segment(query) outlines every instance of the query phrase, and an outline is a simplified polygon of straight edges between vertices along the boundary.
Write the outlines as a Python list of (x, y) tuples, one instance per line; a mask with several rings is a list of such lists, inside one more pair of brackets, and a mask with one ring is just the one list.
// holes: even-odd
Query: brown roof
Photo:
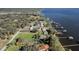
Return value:
[(47, 51), (49, 47), (49, 45), (45, 44), (43, 44), (39, 46), (39, 50), (42, 51)]

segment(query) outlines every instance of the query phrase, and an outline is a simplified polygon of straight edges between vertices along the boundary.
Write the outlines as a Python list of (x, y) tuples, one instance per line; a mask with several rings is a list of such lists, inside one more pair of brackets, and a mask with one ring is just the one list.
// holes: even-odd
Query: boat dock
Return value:
[(64, 27), (55, 22), (53, 22), (52, 24), (53, 28), (54, 26), (57, 31), (58, 32), (62, 32), (60, 34), (56, 34), (56, 35), (59, 39), (59, 40), (63, 47), (67, 49), (71, 49), (73, 51), (79, 51), (79, 44), (76, 42), (74, 37), (69, 35), (68, 34), (68, 33), (66, 29), (64, 29)]

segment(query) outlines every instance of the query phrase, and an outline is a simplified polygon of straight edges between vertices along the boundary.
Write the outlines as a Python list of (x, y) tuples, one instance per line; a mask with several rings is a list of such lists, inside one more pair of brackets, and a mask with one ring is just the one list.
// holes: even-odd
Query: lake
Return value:
[[(56, 22), (61, 24), (61, 25), (65, 27), (66, 30), (67, 28), (68, 34), (69, 35), (74, 37), (74, 41), (75, 41), (79, 40), (79, 9), (77, 8), (44, 8), (44, 10), (43, 8), (41, 12), (47, 17), (48, 17)], [(75, 50), (78, 49), (77, 50), (79, 50), (78, 46), (77, 45), (77, 49), (75, 46), (76, 49), (74, 49)]]
[(75, 37), (75, 40), (79, 40), (79, 9), (69, 8), (71, 9), (67, 8), (69, 9), (65, 8), (53, 8), (51, 9), (43, 9), (42, 12), (43, 14), (56, 22), (60, 23), (62, 26), (63, 26), (68, 30), (69, 34)]

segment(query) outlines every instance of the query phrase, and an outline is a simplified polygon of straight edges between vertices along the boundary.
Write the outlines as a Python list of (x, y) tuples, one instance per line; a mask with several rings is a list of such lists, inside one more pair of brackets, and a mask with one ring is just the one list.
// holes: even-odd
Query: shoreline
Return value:
[[(61, 46), (66, 45), (72, 45), (79, 44), (73, 39), (63, 39), (65, 38), (61, 39), (59, 37), (59, 42), (63, 45)], [(75, 51), (78, 50), (78, 48), (77, 50), (78, 46), (72, 46), (74, 47), (71, 46), (66, 48), (71, 49), (73, 50), (71, 51)], [(70, 35), (64, 33), (63, 36), (66, 35), (64, 36), (69, 35), (66, 37), (70, 36)], [(51, 20), (48, 21), (51, 21), (52, 20), (53, 22), (52, 18)], [(47, 18), (45, 15), (44, 16)], [(50, 18), (49, 16), (48, 18)], [(55, 30), (57, 30), (56, 28)], [(43, 13), (42, 12), (42, 14), (43, 14)], [(60, 23), (60, 25), (61, 25), (61, 24)], [(63, 26), (62, 25), (62, 27), (63, 27)], [(61, 32), (62, 32), (62, 31), (61, 30)]]
[[(53, 44), (53, 45), (51, 46), (54, 50), (56, 50), (56, 51), (65, 51), (64, 47), (62, 46), (62, 44), (60, 43), (59, 38), (57, 36), (54, 36), (53, 31), (52, 30), (56, 31), (56, 29), (54, 27), (53, 28), (49, 18), (45, 16), (43, 13), (40, 12), (40, 13), (45, 18), (47, 19), (45, 21), (48, 21), (50, 29), (51, 28), (51, 31), (52, 33), (51, 32), (52, 40), (51, 41), (52, 41), (51, 44)], [(56, 44), (53, 44), (53, 42), (55, 43), (56, 40)], [(52, 20), (53, 23), (53, 20)], [(53, 38), (55, 38), (53, 39)], [(54, 40), (54, 39), (56, 39)]]
[[(72, 40), (75, 39), (71, 36), (69, 38), (68, 36), (65, 36), (69, 34), (65, 34), (65, 33), (67, 33), (67, 30), (65, 29), (65, 30), (63, 30), (64, 27), (63, 26), (61, 26), (61, 24), (58, 23), (57, 22), (53, 21), (53, 19), (50, 19), (50, 17), (47, 17), (41, 12), (42, 10), (38, 10), (38, 11), (30, 15), (33, 15), (35, 18), (36, 16), (40, 16), (41, 18), (39, 20), (41, 20), (41, 19), (46, 22), (48, 25), (47, 26), (51, 32), (52, 32), (49, 34), (51, 38), (51, 39), (48, 40), (51, 42), (49, 43), (50, 49), (53, 49), (48, 51), (71, 51), (71, 48), (67, 47), (66, 48), (64, 47), (66, 45), (72, 46), (72, 42), (73, 44), (77, 44)], [(74, 47), (75, 45), (73, 45)], [(78, 43), (77, 46), (78, 46)], [(16, 13), (16, 14), (18, 14)], [(43, 28), (44, 29), (44, 27)], [(58, 36), (58, 35), (60, 35)], [(4, 13), (5, 14), (5, 13)], [(11, 14), (12, 14), (12, 13)], [(20, 14), (20, 13), (19, 13)], [(15, 15), (15, 14), (14, 14)], [(44, 24), (43, 25), (44, 25)], [(60, 25), (60, 26), (59, 25)], [(62, 28), (62, 29), (61, 28)], [(63, 34), (62, 33), (63, 33)], [(62, 35), (61, 34), (62, 34)], [(64, 34), (65, 34), (65, 35)]]

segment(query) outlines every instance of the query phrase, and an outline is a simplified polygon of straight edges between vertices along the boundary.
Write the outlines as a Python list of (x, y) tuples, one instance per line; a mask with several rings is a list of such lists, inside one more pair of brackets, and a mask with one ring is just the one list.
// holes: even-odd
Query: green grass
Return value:
[(21, 33), (17, 35), (16, 38), (27, 39), (34, 39), (32, 38), (34, 34), (32, 33)]

